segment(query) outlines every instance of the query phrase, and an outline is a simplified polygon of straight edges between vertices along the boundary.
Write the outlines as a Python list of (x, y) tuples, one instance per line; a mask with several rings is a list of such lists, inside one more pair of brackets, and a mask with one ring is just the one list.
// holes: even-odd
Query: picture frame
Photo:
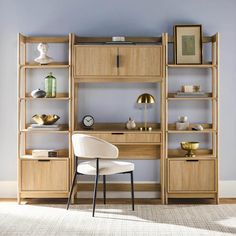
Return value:
[(202, 64), (202, 25), (175, 25), (174, 28), (174, 58), (175, 64), (180, 64), (184, 65), (193, 64)]

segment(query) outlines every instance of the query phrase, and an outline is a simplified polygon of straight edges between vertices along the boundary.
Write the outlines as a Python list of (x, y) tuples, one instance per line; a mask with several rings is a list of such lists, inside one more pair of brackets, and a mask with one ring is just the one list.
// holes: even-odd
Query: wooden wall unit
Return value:
[[(111, 44), (104, 45), (103, 38), (81, 38), (74, 35), (73, 56), (75, 62), (74, 66), (73, 81), (75, 98), (74, 96), (73, 118), (74, 116), (73, 125), (74, 129), (73, 133), (79, 133), (92, 135), (101, 138), (118, 146), (120, 152), (119, 159), (126, 160), (160, 160), (160, 189), (162, 202), (164, 203), (164, 161), (163, 157), (164, 149), (164, 116), (162, 112), (161, 124), (152, 124), (153, 131), (127, 130), (125, 127), (125, 121), (122, 123), (96, 123), (94, 129), (90, 130), (84, 129), (77, 117), (77, 113), (80, 112), (80, 102), (78, 99), (78, 90), (81, 83), (113, 83), (111, 82), (126, 83), (130, 82), (139, 83), (145, 83), (149, 82), (153, 84), (160, 83), (160, 89), (162, 92), (157, 98), (160, 102), (161, 109), (164, 109), (164, 97), (161, 96), (164, 94), (164, 58), (165, 54), (164, 43), (164, 33), (162, 37), (156, 38), (150, 42), (150, 38), (132, 38), (133, 44)], [(143, 184), (143, 191), (146, 191), (145, 184)], [(111, 38), (105, 40), (111, 42)], [(139, 127), (144, 124), (138, 124)]]
[[(203, 43), (210, 43), (212, 47), (212, 62), (199, 65), (177, 65), (168, 62), (168, 44), (173, 44), (173, 38), (165, 33), (160, 37), (128, 37), (127, 40), (134, 44), (109, 44), (105, 42), (111, 42), (111, 38), (105, 37), (96, 38), (88, 37), (79, 37), (73, 34), (63, 37), (27, 37), (19, 34), (18, 39), (18, 202), (23, 198), (67, 198), (72, 176), (75, 168), (75, 161), (73, 157), (71, 137), (73, 133), (86, 133), (104, 139), (118, 146), (120, 153), (120, 159), (127, 160), (160, 160), (160, 183), (150, 184), (136, 184), (138, 191), (147, 191), (152, 190), (160, 191), (162, 203), (168, 203), (168, 198), (214, 198), (218, 204), (218, 109), (219, 45), (219, 33), (211, 37), (203, 37)], [(87, 130), (82, 127), (77, 116), (79, 110), (78, 89), (81, 83), (114, 83), (159, 83), (160, 93), (157, 99), (160, 101), (160, 124), (151, 124), (153, 131), (126, 130), (124, 123), (98, 123), (93, 130)], [(172, 68), (181, 69), (190, 68), (212, 70), (212, 91), (209, 91), (208, 96), (203, 98), (177, 98), (168, 90), (168, 71)], [(26, 122), (26, 103), (34, 101), (45, 103), (51, 100), (68, 102), (68, 124), (62, 125), (63, 129), (59, 131), (29, 131)], [(184, 102), (189, 100), (212, 103), (212, 124), (203, 123), (204, 131), (180, 131), (175, 129), (175, 125), (168, 122), (168, 104), (172, 102)], [(31, 98), (27, 89), (26, 69), (67, 69), (69, 77), (68, 83), (69, 91), (58, 94), (56, 98)], [(44, 160), (32, 158), (32, 150), (27, 150), (27, 135), (30, 132), (35, 135), (39, 132), (44, 135), (51, 133), (68, 136), (68, 148), (60, 150), (59, 158), (48, 158)], [(56, 43), (68, 43), (68, 62), (62, 63), (54, 63), (47, 65), (40, 65), (26, 61), (26, 44), (39, 42)], [(180, 149), (169, 149), (168, 144), (169, 136), (177, 134), (188, 134), (195, 135), (195, 133), (208, 134), (212, 135), (212, 149), (199, 149), (195, 158), (187, 158), (184, 151)], [(91, 184), (78, 183), (84, 188), (78, 188), (78, 191), (91, 190)], [(115, 187), (111, 184), (117, 190), (123, 191), (128, 187), (119, 184)]]
[[(204, 62), (203, 64), (177, 65), (170, 62), (167, 57), (166, 62), (166, 100), (165, 104), (166, 114), (166, 138), (165, 142), (166, 146), (165, 155), (165, 187), (166, 204), (169, 198), (213, 198), (218, 205), (219, 200), (218, 179), (218, 138), (219, 134), (218, 119), (218, 100), (219, 58), (219, 33), (208, 37), (203, 37), (203, 43), (208, 44), (211, 48), (211, 62)], [(168, 90), (168, 84), (173, 82), (168, 79), (168, 72), (173, 68), (179, 70), (183, 70), (192, 68), (206, 70), (210, 70), (211, 74), (211, 91), (208, 92), (206, 97), (186, 97), (182, 98), (176, 97)], [(199, 102), (211, 102), (211, 109), (208, 110), (211, 115), (212, 124), (207, 124), (203, 121), (199, 121), (205, 129), (201, 131), (185, 130), (176, 130), (175, 125), (169, 123), (168, 118), (169, 103), (176, 102), (182, 103), (189, 100)], [(184, 135), (189, 133), (193, 137), (197, 134), (206, 134), (211, 136), (211, 149), (201, 149), (196, 151), (196, 157), (193, 158), (184, 156), (186, 152), (180, 149), (168, 149), (169, 137), (177, 134), (182, 136), (184, 141)], [(168, 44), (173, 44), (173, 37), (166, 35), (166, 55), (168, 55)], [(204, 56), (204, 50), (203, 52), (203, 58)], [(190, 124), (191, 127), (194, 124)]]
[[(71, 86), (71, 69), (72, 65), (71, 42), (71, 35), (60, 37), (29, 37), (19, 34), (18, 37), (18, 152), (17, 156), (18, 170), (18, 202), (20, 202), (22, 198), (67, 198), (69, 190), (70, 181), (71, 155), (71, 109), (72, 105)], [(37, 102), (42, 104), (45, 106), (50, 106), (49, 101), (68, 103), (68, 114), (64, 114), (68, 117), (68, 123), (61, 126), (60, 130), (51, 131), (41, 130), (31, 130), (27, 128), (31, 125), (26, 123), (27, 119), (26, 115), (27, 103)], [(26, 74), (27, 70), (37, 70), (49, 69), (53, 72), (54, 69), (62, 69), (68, 71), (68, 77), (64, 78), (68, 81), (68, 91), (62, 93), (58, 93), (55, 98), (33, 98), (29, 95), (31, 91), (27, 91), (27, 85), (32, 78)], [(27, 149), (28, 134), (37, 135), (39, 134), (47, 136), (48, 134), (65, 135), (68, 137), (68, 146), (66, 150), (62, 149), (58, 150), (60, 155), (56, 158), (47, 158), (45, 159), (32, 157), (32, 150)], [(42, 42), (47, 43), (66, 44), (68, 51), (68, 58), (66, 62), (56, 62), (46, 65), (40, 65), (31, 61), (27, 61), (28, 49), (27, 45), (33, 43), (37, 44)]]

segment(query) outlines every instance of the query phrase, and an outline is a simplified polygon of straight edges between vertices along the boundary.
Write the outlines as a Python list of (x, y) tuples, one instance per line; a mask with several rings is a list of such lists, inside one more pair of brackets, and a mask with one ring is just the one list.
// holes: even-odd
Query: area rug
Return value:
[(232, 204), (216, 205), (136, 205), (134, 213), (131, 209), (130, 205), (97, 205), (96, 213), (94, 219), (91, 215), (91, 205), (72, 205), (69, 211), (65, 209), (66, 206), (61, 204), (57, 205), (18, 205), (15, 203), (0, 203), (0, 235), (29, 235), (33, 236), (48, 235), (58, 235), (105, 236), (109, 235), (120, 236), (137, 236), (142, 235), (146, 236), (165, 235), (185, 235), (189, 236), (198, 235), (236, 235), (236, 205)]

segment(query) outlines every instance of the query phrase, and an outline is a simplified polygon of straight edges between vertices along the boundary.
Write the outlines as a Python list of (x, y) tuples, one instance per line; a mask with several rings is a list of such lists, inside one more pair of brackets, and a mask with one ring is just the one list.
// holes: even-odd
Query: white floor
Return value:
[(186, 235), (190, 236), (197, 235), (236, 235), (236, 205), (232, 204), (216, 205), (136, 205), (136, 209), (132, 213), (130, 205), (98, 205), (94, 219), (91, 215), (91, 205), (73, 205), (69, 211), (65, 210), (65, 205), (61, 204), (57, 205), (18, 205), (15, 203), (0, 203), (0, 235), (79, 235), (83, 236), (92, 235), (99, 235), (104, 236), (109, 235), (122, 236), (131, 235), (135, 236), (140, 235), (146, 235), (150, 236), (161, 235)]

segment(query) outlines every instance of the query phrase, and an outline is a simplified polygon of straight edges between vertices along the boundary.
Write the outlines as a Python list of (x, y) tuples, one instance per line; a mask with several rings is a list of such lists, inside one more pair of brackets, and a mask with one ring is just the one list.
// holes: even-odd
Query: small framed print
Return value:
[(200, 25), (175, 25), (174, 28), (174, 52), (175, 64), (202, 64), (202, 26)]

